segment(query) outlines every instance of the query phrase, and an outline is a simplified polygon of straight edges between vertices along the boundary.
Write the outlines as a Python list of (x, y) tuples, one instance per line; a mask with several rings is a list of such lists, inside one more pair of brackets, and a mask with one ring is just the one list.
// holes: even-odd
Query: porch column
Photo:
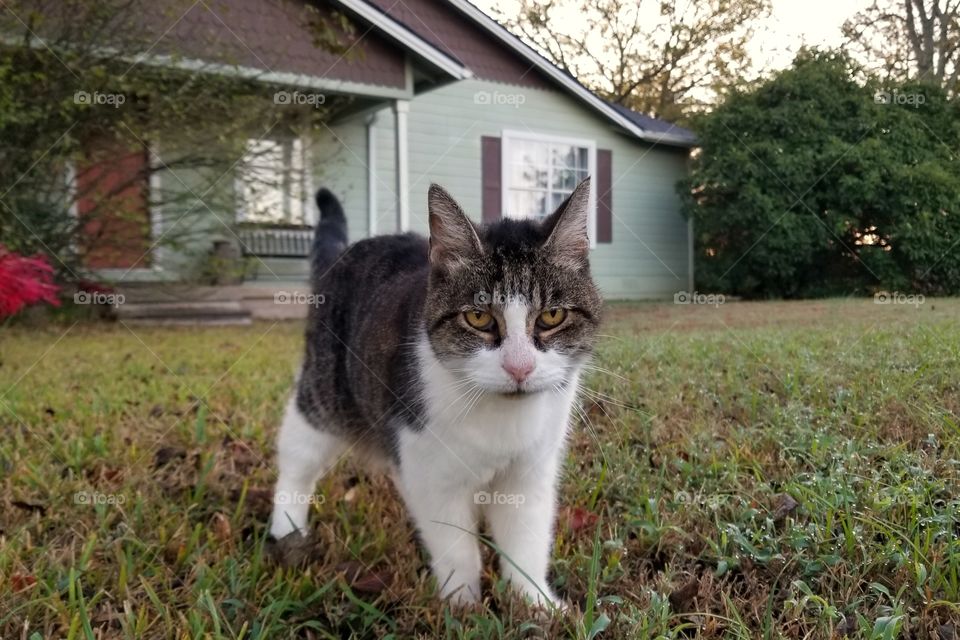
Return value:
[(377, 114), (373, 113), (366, 118), (367, 152), (367, 188), (368, 210), (368, 232), (367, 237), (373, 237), (377, 232), (378, 213), (377, 208), (377, 184), (376, 165), (377, 161), (376, 146), (376, 133)]
[(687, 289), (692, 297), (695, 290), (695, 246), (694, 223), (692, 214), (688, 220), (688, 278)]
[(407, 115), (409, 111), (409, 100), (397, 99), (393, 104), (396, 122), (395, 133), (396, 164), (397, 226), (399, 231), (408, 231), (410, 226), (409, 203), (409, 177), (408, 154), (408, 138)]

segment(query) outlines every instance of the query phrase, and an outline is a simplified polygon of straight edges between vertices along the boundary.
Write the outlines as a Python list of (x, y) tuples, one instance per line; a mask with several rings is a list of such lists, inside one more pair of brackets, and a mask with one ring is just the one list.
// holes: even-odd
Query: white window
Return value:
[[(503, 196), (502, 209), (504, 217), (523, 218), (542, 218), (553, 212), (583, 179), (595, 174), (596, 160), (596, 147), (594, 141), (515, 131), (504, 131), (502, 135), (502, 184)], [(591, 192), (588, 228), (592, 246), (595, 238), (596, 200), (595, 189)]]
[(300, 138), (280, 139), (252, 139), (247, 142), (246, 152), (237, 185), (239, 212), (239, 220), (244, 222), (296, 224), (309, 224), (313, 221), (312, 208), (308, 205), (311, 189), (306, 150)]

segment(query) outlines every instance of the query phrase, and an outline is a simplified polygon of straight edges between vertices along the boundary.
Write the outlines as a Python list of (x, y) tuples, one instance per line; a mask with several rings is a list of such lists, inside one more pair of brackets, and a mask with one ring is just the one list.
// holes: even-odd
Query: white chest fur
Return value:
[(556, 501), (556, 481), (579, 374), (573, 370), (566, 385), (550, 386), (539, 392), (506, 397), (463, 381), (436, 360), (428, 346), (423, 344), (420, 355), (426, 407), (425, 425), (399, 431), (400, 468), (395, 478), (431, 557), (441, 594), (466, 602), (475, 602), (479, 596), (481, 561), (476, 535), (481, 510), (501, 554), (501, 574), (534, 601), (555, 600), (546, 582)]
[(401, 454), (405, 451), (417, 458), (450, 467), (450, 475), (463, 475), (466, 483), (486, 484), (494, 474), (521, 458), (532, 462), (554, 454), (562, 446), (566, 436), (571, 408), (575, 397), (578, 374), (563, 388), (512, 396), (484, 393), (457, 377), (438, 362), (428, 346), (422, 345), (420, 349), (421, 368), (425, 390), (426, 420), (418, 431), (401, 435)]

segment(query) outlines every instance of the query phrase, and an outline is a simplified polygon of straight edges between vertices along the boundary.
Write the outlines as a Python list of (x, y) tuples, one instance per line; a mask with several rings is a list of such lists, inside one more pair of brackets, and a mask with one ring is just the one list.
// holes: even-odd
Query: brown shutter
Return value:
[(597, 177), (596, 181), (597, 189), (597, 214), (596, 227), (598, 243), (612, 243), (612, 150), (598, 149), (596, 163)]
[(498, 220), (502, 217), (501, 164), (501, 139), (497, 137), (482, 136), (481, 141), (482, 212), (482, 221), (486, 223)]
[(87, 158), (79, 164), (75, 180), (78, 216), (84, 220), (84, 265), (90, 268), (116, 268), (149, 267), (150, 231), (149, 192), (149, 156), (146, 148), (130, 148), (110, 140), (101, 140), (87, 144)]

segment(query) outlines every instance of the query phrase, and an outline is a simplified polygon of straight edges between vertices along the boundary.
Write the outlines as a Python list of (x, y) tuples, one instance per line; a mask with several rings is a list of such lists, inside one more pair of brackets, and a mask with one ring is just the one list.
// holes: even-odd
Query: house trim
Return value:
[(267, 84), (314, 89), (339, 94), (357, 95), (366, 97), (387, 99), (412, 98), (414, 94), (409, 87), (394, 87), (378, 85), (286, 72), (265, 71), (254, 67), (209, 62), (192, 58), (176, 58), (164, 55), (152, 55), (142, 59), (138, 57), (135, 62), (161, 67), (170, 67), (192, 72), (209, 73), (255, 81)]
[(495, 20), (466, 0), (448, 0), (451, 4), (536, 67), (545, 74), (607, 118), (641, 140), (687, 148), (693, 146), (688, 137), (668, 132), (655, 132), (644, 129), (633, 123), (596, 95), (511, 33)]

